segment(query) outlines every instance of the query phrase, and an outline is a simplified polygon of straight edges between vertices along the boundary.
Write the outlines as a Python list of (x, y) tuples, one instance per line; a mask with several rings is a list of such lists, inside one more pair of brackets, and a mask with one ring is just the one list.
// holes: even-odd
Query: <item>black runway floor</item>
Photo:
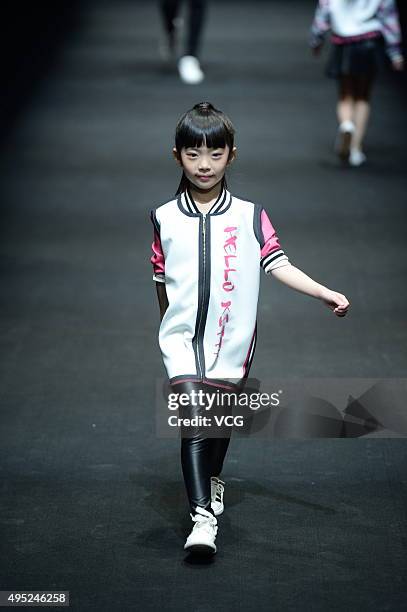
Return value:
[(234, 436), (225, 462), (225, 512), (219, 519), (218, 552), (209, 564), (188, 561), (182, 547), (191, 525), (180, 466), (178, 441), (156, 436), (155, 387), (165, 375), (157, 340), (159, 317), (150, 261), (152, 233), (149, 210), (173, 196), (180, 176), (171, 156), (176, 119), (195, 103), (207, 99), (230, 115), (237, 129), (238, 159), (228, 175), (231, 192), (266, 205), (290, 261), (318, 281), (346, 295), (352, 304), (349, 316), (340, 320), (321, 304), (263, 276), (258, 321), (259, 339), (251, 375), (257, 378), (402, 378), (406, 372), (405, 103), (401, 76), (384, 72), (376, 84), (371, 124), (365, 145), (369, 164), (356, 170), (339, 166), (332, 149), (335, 133), (335, 84), (323, 76), (325, 58), (314, 60), (307, 49), (307, 34), (314, 7), (313, 2), (211, 3), (201, 60), (208, 79), (197, 87), (180, 84), (174, 71), (163, 68), (156, 52), (160, 26), (155, 2), (83, 2), (79, 28), (70, 33), (54, 68), (38, 85), (2, 148), (1, 324), (1, 590), (69, 590), (72, 611), (156, 610), (205, 612), (211, 610), (326, 610), (390, 611), (406, 609), (406, 442), (403, 438), (368, 435), (354, 439), (253, 439)]

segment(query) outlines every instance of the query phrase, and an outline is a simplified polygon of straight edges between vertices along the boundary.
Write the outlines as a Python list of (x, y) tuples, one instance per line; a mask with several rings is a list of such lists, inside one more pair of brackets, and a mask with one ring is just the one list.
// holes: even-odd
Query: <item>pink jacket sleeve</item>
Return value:
[(165, 261), (161, 243), (159, 225), (156, 218), (154, 210), (152, 210), (150, 214), (151, 219), (154, 227), (154, 239), (152, 245), (152, 251), (153, 253), (150, 260), (153, 266), (153, 280), (160, 282), (165, 282)]
[(268, 274), (273, 270), (280, 267), (290, 265), (288, 258), (282, 249), (276, 232), (264, 208), (262, 208), (260, 216), (260, 227), (262, 240), (260, 244), (261, 248), (261, 258), (260, 263), (265, 273)]

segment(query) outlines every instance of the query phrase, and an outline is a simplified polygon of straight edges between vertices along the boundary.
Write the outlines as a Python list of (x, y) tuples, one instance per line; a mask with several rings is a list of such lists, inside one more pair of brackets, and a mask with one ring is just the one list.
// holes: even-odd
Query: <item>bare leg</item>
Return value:
[(370, 114), (370, 97), (373, 80), (372, 78), (367, 76), (358, 78), (355, 84), (355, 99), (354, 116), (355, 130), (352, 137), (351, 146), (352, 148), (362, 150), (363, 140), (365, 135)]
[(337, 116), (339, 124), (343, 123), (345, 121), (353, 121), (354, 109), (355, 100), (353, 94), (352, 80), (349, 76), (344, 76), (340, 79), (339, 86), (339, 92), (337, 106)]
[(354, 123), (355, 121), (355, 131), (352, 138), (351, 145), (352, 148), (361, 149), (366, 131), (368, 121), (370, 113), (370, 103), (366, 101), (362, 100), (358, 100), (355, 104)]
[(351, 140), (355, 127), (353, 122), (355, 102), (353, 81), (351, 76), (342, 76), (339, 82), (339, 86), (337, 108), (337, 114), (339, 126), (336, 144), (336, 150), (339, 156), (343, 161), (347, 161), (349, 156), (351, 144)]

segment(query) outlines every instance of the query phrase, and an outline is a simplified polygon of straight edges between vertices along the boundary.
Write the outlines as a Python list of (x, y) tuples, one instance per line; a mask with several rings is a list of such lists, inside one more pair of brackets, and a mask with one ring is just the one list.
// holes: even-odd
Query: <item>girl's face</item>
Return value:
[(232, 162), (235, 157), (236, 147), (233, 147), (230, 157), (229, 155), (230, 151), (228, 144), (223, 148), (207, 148), (204, 144), (199, 147), (194, 147), (182, 148), (180, 157), (175, 147), (173, 150), (175, 158), (182, 167), (186, 176), (191, 183), (198, 188), (208, 190), (215, 186), (223, 177), (227, 166)]

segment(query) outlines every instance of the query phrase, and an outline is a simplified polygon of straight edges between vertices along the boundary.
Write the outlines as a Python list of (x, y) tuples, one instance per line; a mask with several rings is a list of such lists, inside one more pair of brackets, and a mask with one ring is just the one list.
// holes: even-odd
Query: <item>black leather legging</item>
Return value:
[[(204, 404), (197, 402), (194, 406), (192, 400), (188, 405), (179, 407), (178, 416), (182, 418), (204, 417), (211, 418), (212, 427), (206, 427), (201, 424), (180, 427), (181, 435), (181, 465), (191, 512), (195, 515), (195, 507), (199, 506), (211, 512), (211, 487), (210, 480), (211, 476), (220, 476), (225, 457), (229, 444), (232, 431), (232, 426), (219, 427), (214, 421), (214, 415), (233, 415), (233, 408), (229, 407), (228, 403), (219, 409), (214, 405), (210, 410), (206, 410)], [(221, 393), (226, 390), (198, 382), (182, 382), (171, 386), (171, 393), (187, 393), (190, 398), (192, 389), (198, 393), (200, 389), (205, 393)]]

